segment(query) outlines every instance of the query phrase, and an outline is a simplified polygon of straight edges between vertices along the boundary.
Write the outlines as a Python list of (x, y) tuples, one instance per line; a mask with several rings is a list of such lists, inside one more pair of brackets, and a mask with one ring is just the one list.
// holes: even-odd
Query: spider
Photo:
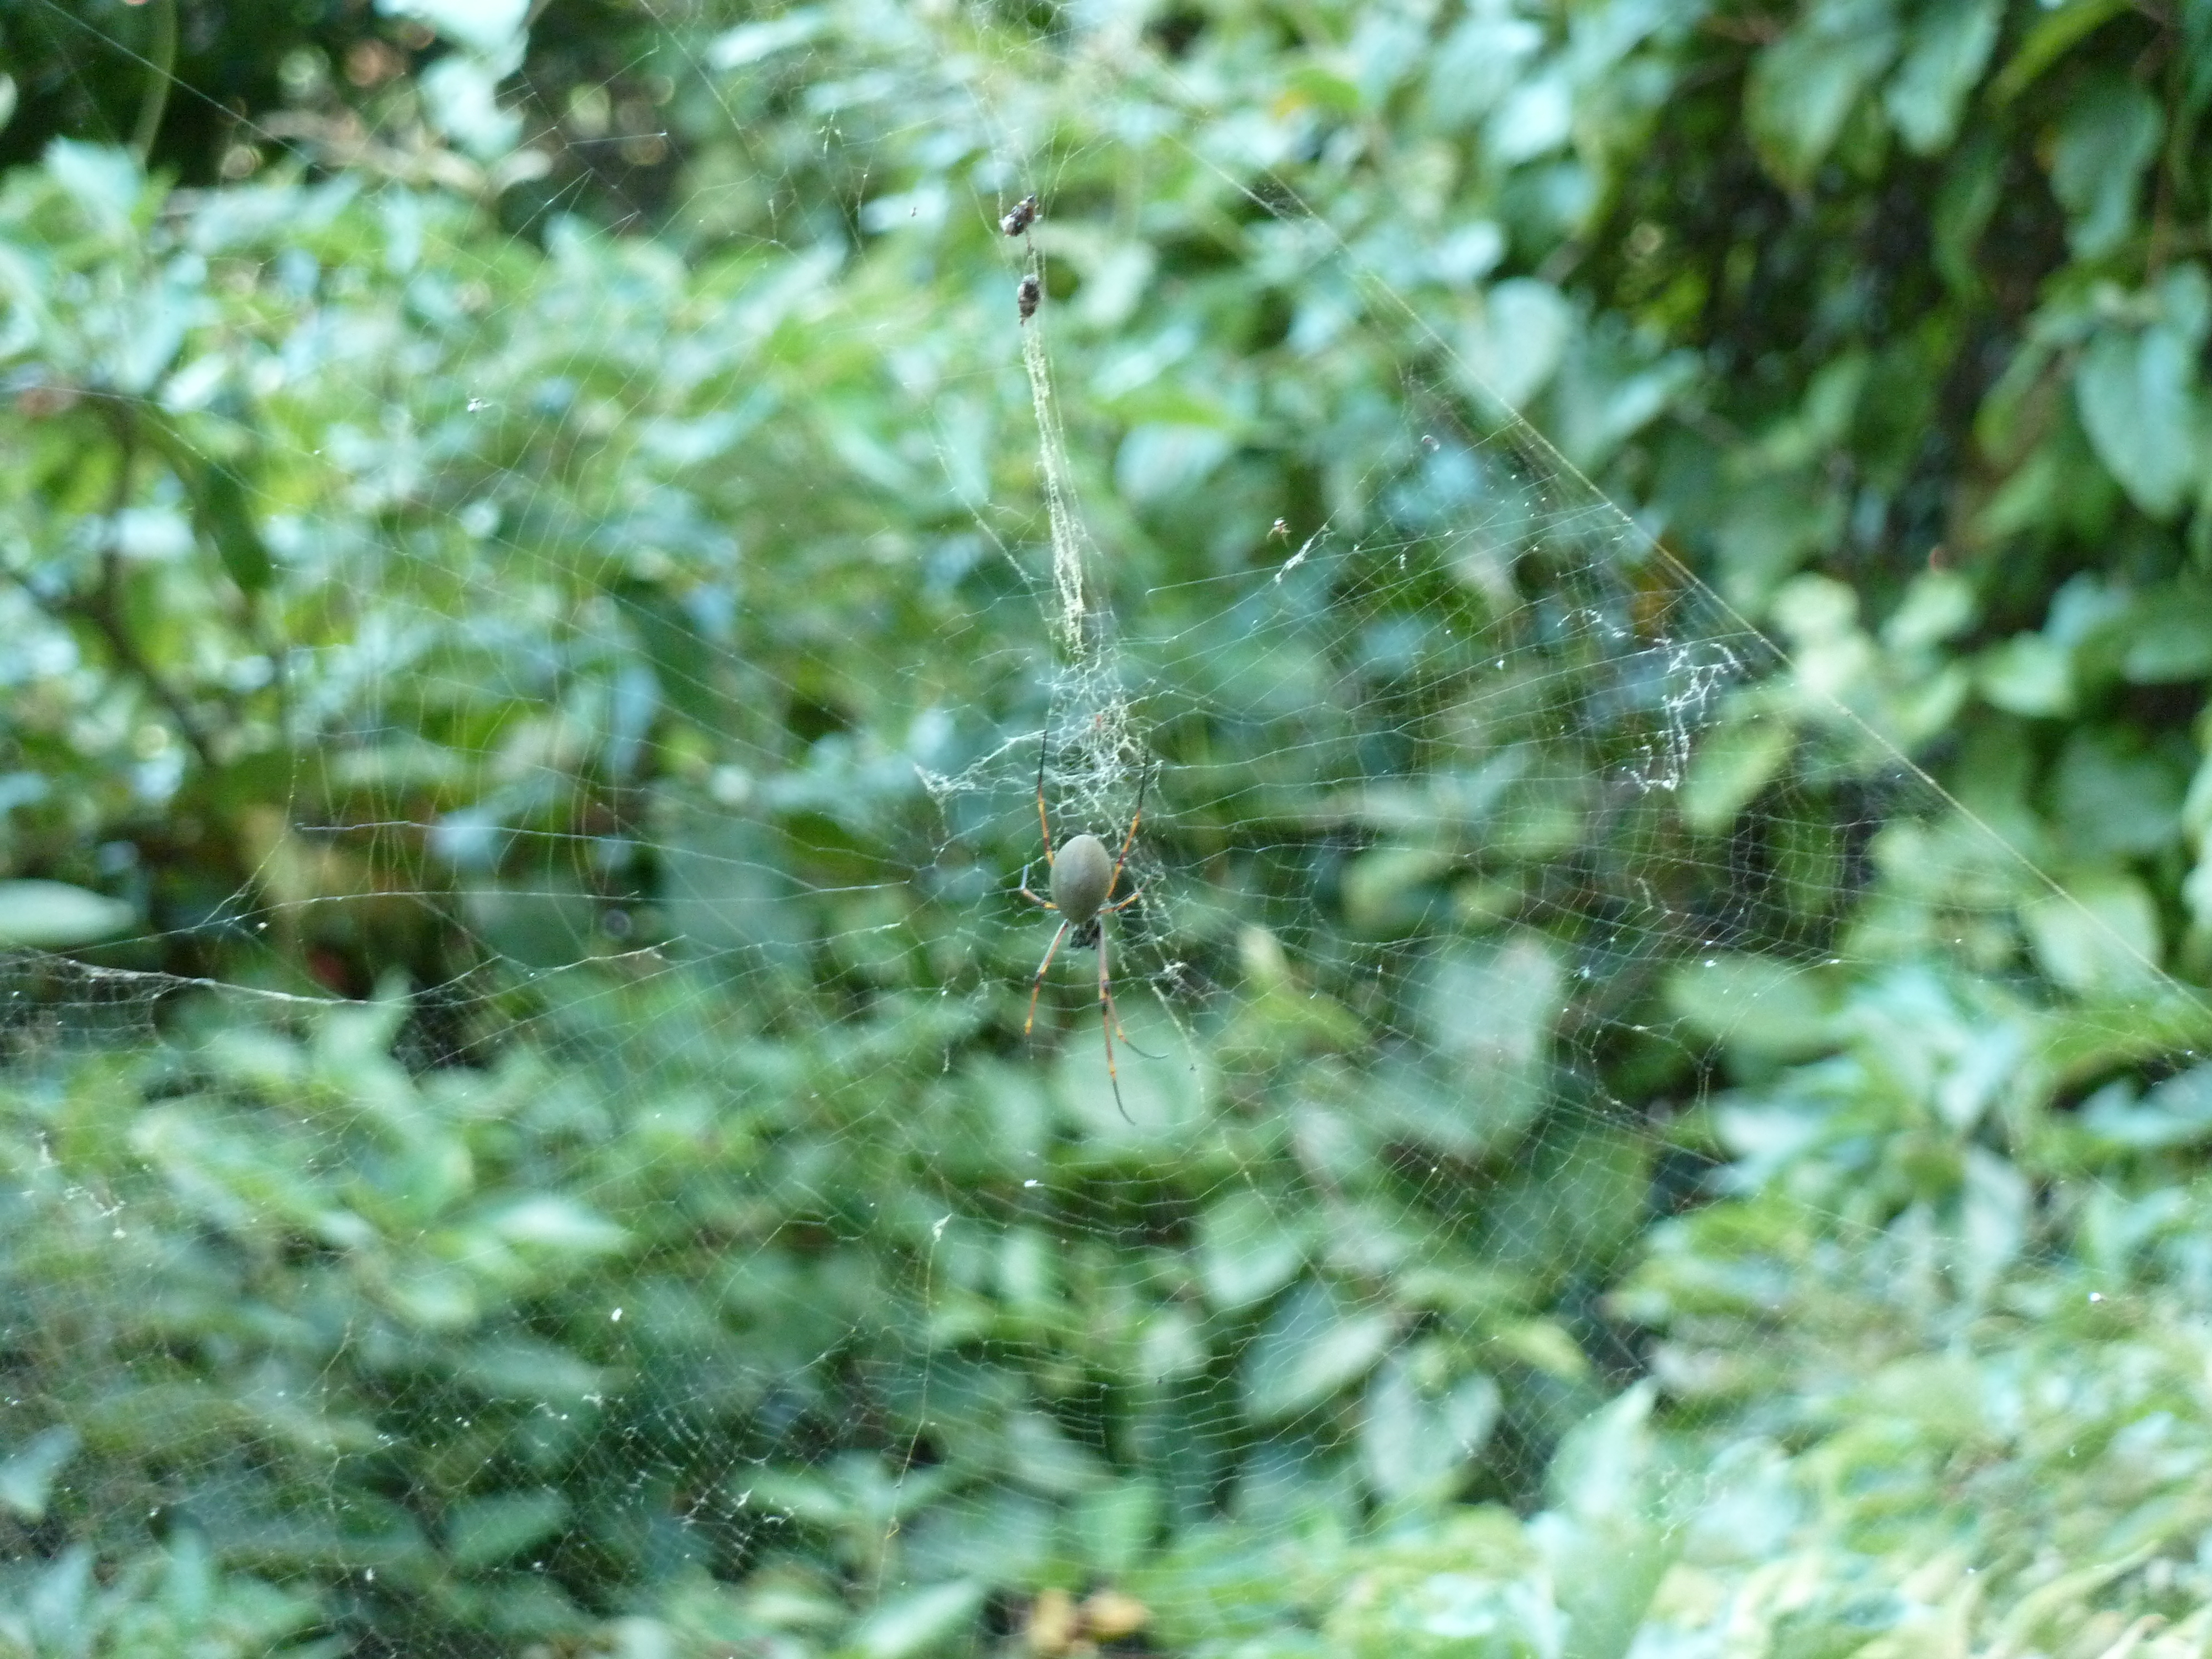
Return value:
[(1103, 842), (1091, 833), (1078, 833), (1054, 852), (1042, 787), (1048, 749), (1041, 744), (1036, 795), (1052, 898), (1043, 898), (1028, 888), (1029, 867), (1025, 866), (1019, 892), (1030, 902), (1062, 917), (1033, 981), (1024, 1036), (1033, 1030), (1038, 1000), (1048, 969), (1065, 939), (1075, 948), (1095, 948), (1098, 959), (1098, 987), (1107, 1069), (1116, 1106), (1126, 1121), (1131, 1121), (1119, 1091), (1114, 1040), (1116, 1034), (1133, 1048), (1137, 1048), (1121, 1027), (1111, 994), (1105, 919), (1133, 904), (1144, 892), (1138, 887), (1116, 901), (1114, 896), (1139, 824), (1149, 774), (1140, 782), (1136, 804), (1118, 855), (1109, 860)]
[(1010, 238), (1025, 234), (1039, 213), (1038, 198), (1032, 192), (1021, 201), (999, 222), (1001, 233)]

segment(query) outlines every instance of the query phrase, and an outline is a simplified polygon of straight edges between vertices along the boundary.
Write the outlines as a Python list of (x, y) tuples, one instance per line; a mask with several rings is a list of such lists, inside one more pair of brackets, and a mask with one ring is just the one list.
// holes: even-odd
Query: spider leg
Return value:
[(1124, 909), (1141, 897), (1145, 890), (1140, 887), (1134, 890), (1120, 900), (1109, 904), (1103, 905), (1101, 914), (1111, 914)]
[(1102, 1027), (1110, 1085), (1117, 1108), (1126, 1122), (1133, 1123), (1127, 1112), (1120, 1092), (1114, 1050), (1114, 1031), (1119, 1022), (1113, 1006), (1109, 987), (1107, 941), (1103, 927), (1097, 940), (1098, 980), (1102, 1016)]
[(1124, 1044), (1146, 1059), (1156, 1060), (1164, 1060), (1167, 1057), (1144, 1049), (1132, 1040), (1118, 1018), (1118, 1008), (1112, 1000), (1109, 988), (1105, 1001), (1113, 1020), (1115, 1032)]
[(1150, 775), (1149, 771), (1141, 778), (1134, 811), (1115, 862), (1104, 896), (1105, 899), (1111, 900), (1139, 825), (1146, 793), (1149, 786)]
[(1021, 881), (1017, 889), (1018, 893), (1045, 909), (1055, 910), (1059, 908), (1051, 902), (1034, 893), (1027, 885), (1028, 878), (1033, 866), (1033, 863), (1024, 865)]
[(1056, 931), (1034, 979), (1024, 1030), (1024, 1037), (1028, 1036), (1033, 1029), (1036, 1009), (1043, 981), (1050, 963), (1069, 930), (1068, 922), (1062, 921)]
[(1044, 774), (1048, 751), (1049, 732), (1049, 718), (1048, 714), (1048, 723), (1041, 735), (1040, 753), (1036, 785), (1036, 802), (1046, 860), (1049, 868), (1053, 864), (1054, 858), (1045, 803), (1044, 787)]

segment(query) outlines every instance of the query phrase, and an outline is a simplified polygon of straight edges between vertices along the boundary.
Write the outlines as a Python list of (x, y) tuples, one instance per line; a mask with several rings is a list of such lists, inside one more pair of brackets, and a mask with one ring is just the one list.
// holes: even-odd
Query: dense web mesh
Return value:
[[(18, 191), (8, 372), (59, 422), (94, 407), (141, 469), (11, 506), (6, 674), (55, 735), (123, 750), (148, 823), (232, 844), (238, 879), (214, 891), (149, 886), (121, 842), (98, 856), (132, 924), (80, 951), (10, 955), (6, 1522), (23, 1590), (137, 1558), (146, 1528), (212, 1547), (269, 1589), (241, 1629), (477, 1628), (513, 1642), (646, 1612), (732, 1641), (806, 1643), (881, 1604), (854, 1651), (908, 1652), (965, 1620), (1015, 1631), (1042, 1583), (1082, 1592), (1098, 1640), (1172, 1617), (1154, 1550), (1214, 1551), (1473, 1497), (1528, 1504), (1559, 1437), (1649, 1367), (1635, 1328), (1604, 1297), (1639, 1227), (1692, 1197), (1712, 1147), (1680, 1127), (1726, 1085), (1729, 1044), (1770, 1067), (1831, 1042), (1839, 988), (1909, 939), (1942, 960), (2023, 972), (2039, 928), (2083, 940), (2081, 997), (2195, 1016), (2106, 913), (2065, 899), (1995, 827), (1941, 796), (1910, 758), (1949, 697), (1932, 648), (1966, 620), (1958, 583), (1931, 568), (1882, 627), (1931, 651), (1924, 680), (1883, 682), (1849, 591), (1808, 578), (1756, 629), (1508, 405), (1520, 299), (1499, 283), (1449, 333), (1382, 212), (1356, 238), (1322, 223), (1200, 95), (1108, 22), (1051, 37), (1054, 72), (962, 21), (878, 17), (884, 55), (927, 49), (866, 144), (842, 135), (836, 22), (809, 12), (741, 25), (690, 61), (737, 121), (753, 86), (812, 88), (830, 136), (894, 176), (858, 198), (859, 254), (798, 228), (697, 260), (553, 220), (487, 243), (462, 201), (394, 185), (253, 186), (153, 211), (116, 157), (71, 149)], [(1192, 177), (1226, 181), (1249, 254), (1300, 300), (1267, 354), (1356, 360), (1343, 385), (1160, 379), (1200, 346), (1146, 328), (1049, 110), (1086, 84), (1150, 74)], [(1039, 795), (1055, 847), (1087, 831), (1127, 855), (1103, 929), (1121, 1024), (1110, 1079), (1093, 954), (1064, 945), (1022, 1030), (1048, 940)], [(95, 659), (106, 572), (154, 572), (159, 673)], [(970, 304), (933, 316), (905, 281), (964, 216), (995, 240)], [(1322, 392), (1355, 411), (1271, 494), (1249, 453), (1288, 447)], [(69, 264), (69, 234), (137, 251), (135, 295)], [(274, 575), (190, 482), (240, 479)], [(224, 543), (232, 588), (195, 601), (183, 576), (195, 526)], [(739, 184), (703, 179), (674, 220), (710, 222)], [(957, 133), (957, 165), (915, 161), (916, 131)], [(1023, 237), (993, 228), (1031, 190), (1043, 211)], [(806, 183), (805, 159), (762, 163), (764, 189)], [(219, 326), (199, 284), (253, 296)]]

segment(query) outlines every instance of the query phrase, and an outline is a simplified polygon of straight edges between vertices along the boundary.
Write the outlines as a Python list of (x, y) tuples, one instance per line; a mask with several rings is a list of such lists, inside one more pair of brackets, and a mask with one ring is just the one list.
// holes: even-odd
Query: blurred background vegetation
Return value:
[[(2210, 5), (2089, 0), (1622, 0), (999, 6), (26, 0), (0, 13), (0, 941), (9, 951), (0, 1094), (0, 1653), (1204, 1655), (2200, 1655), (2212, 1641), (2212, 777), (2200, 715), (2212, 658)], [(1124, 1121), (1079, 993), (1045, 1005), (1057, 1054), (1020, 1040), (1039, 919), (1009, 892), (1037, 848), (1028, 785), (1040, 726), (1070, 735), (1036, 597), (1042, 489), (1000, 213), (1034, 188), (1059, 408), (1158, 775), (1141, 860), (1173, 902), (1132, 915), (1124, 1018), (1202, 1066), (1123, 1055)], [(1682, 735), (1687, 771), (1641, 793), (1603, 783)], [(1168, 963), (1189, 988), (1180, 1030), (1146, 1007)], [(1646, 684), (1608, 627), (1677, 659)]]

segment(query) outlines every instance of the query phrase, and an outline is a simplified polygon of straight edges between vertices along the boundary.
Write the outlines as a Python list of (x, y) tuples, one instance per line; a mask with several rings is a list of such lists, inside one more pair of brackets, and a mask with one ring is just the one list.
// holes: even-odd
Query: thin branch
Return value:
[(118, 459), (100, 556), (100, 583), (92, 597), (50, 600), (23, 576), (16, 575), (18, 585), (42, 611), (61, 621), (74, 617), (90, 624), (102, 637), (118, 665), (138, 680), (166, 711), (203, 766), (211, 771), (219, 767), (213, 744), (184, 696), (168, 683), (139, 648), (125, 623), (121, 542), (121, 516), (129, 501), (131, 480), (137, 453), (135, 429), (126, 414), (110, 413), (110, 423), (117, 439)]
[(209, 739), (182, 696), (165, 680), (139, 650), (121, 621), (118, 595), (119, 586), (113, 574), (119, 567), (119, 557), (112, 548), (102, 553), (103, 575), (100, 593), (95, 602), (79, 602), (70, 607), (100, 632), (120, 665), (138, 679), (167, 711), (203, 765), (210, 770), (217, 769), (218, 763)]

